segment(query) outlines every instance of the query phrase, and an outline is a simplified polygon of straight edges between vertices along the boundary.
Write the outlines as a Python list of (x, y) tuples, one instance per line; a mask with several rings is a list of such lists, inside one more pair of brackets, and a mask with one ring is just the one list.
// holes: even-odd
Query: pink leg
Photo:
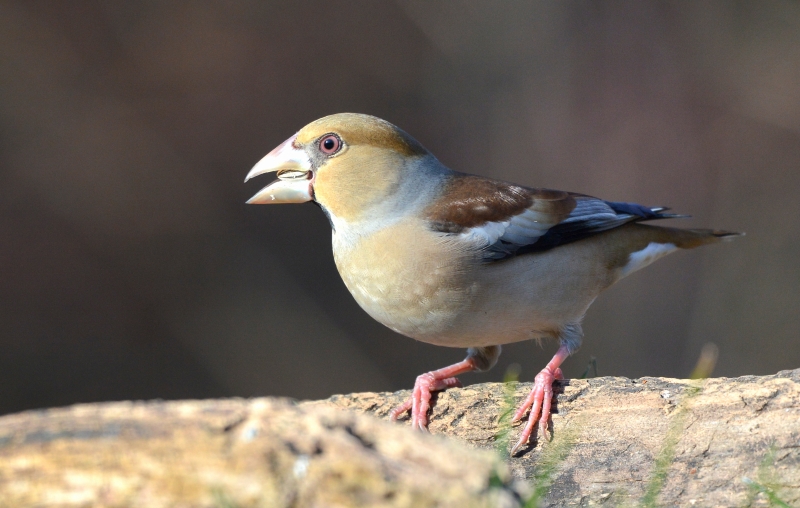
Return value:
[(544, 436), (546, 436), (553, 394), (552, 385), (554, 381), (563, 379), (563, 373), (559, 367), (569, 355), (567, 347), (562, 345), (546, 367), (536, 376), (533, 389), (513, 417), (512, 422), (518, 422), (530, 407), (529, 418), (516, 445), (512, 448), (511, 455), (515, 454), (521, 447), (528, 443), (538, 418), (540, 428)]
[(391, 420), (395, 420), (402, 414), (410, 409), (412, 429), (427, 430), (427, 414), (430, 408), (431, 393), (454, 387), (460, 387), (461, 383), (455, 376), (468, 372), (476, 370), (473, 358), (468, 358), (458, 363), (435, 371), (423, 374), (417, 377), (411, 397), (390, 413)]

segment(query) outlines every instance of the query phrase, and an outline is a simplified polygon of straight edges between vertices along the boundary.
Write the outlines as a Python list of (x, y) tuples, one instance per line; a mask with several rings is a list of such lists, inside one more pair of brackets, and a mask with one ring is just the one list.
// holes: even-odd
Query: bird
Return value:
[(533, 388), (511, 418), (514, 423), (529, 415), (511, 455), (528, 445), (535, 427), (547, 438), (554, 383), (563, 379), (562, 363), (581, 346), (583, 334), (581, 323), (586, 311), (601, 292), (623, 278), (670, 253), (730, 239), (741, 233), (708, 229), (682, 229), (643, 223), (656, 220), (687, 217), (667, 212), (668, 208), (605, 200), (578, 193), (526, 186), (455, 171), (445, 166), (416, 139), (388, 121), (361, 113), (337, 113), (311, 122), (262, 158), (248, 173), (245, 180), (276, 171), (277, 179), (250, 198), (248, 204), (314, 203), (331, 222), (333, 259), (343, 282), (361, 308), (374, 319), (398, 333), (425, 343), (467, 349), (467, 357), (459, 363), (418, 375), (411, 396), (390, 414), (393, 421), (409, 411), (412, 428), (427, 430), (432, 393), (461, 385), (457, 376), (467, 372), (486, 371), (496, 364), (502, 345), (532, 339), (556, 339), (560, 345), (552, 359), (535, 377)]

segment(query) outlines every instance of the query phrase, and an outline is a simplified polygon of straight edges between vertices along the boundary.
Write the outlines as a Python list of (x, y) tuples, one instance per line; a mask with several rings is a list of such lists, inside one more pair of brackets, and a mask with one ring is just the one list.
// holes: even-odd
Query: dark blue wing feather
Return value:
[(618, 214), (625, 214), (642, 218), (643, 219), (659, 219), (658, 212), (664, 209), (663, 208), (659, 209), (658, 208), (654, 209), (635, 203), (613, 202), (605, 201), (604, 203), (609, 206), (612, 210)]

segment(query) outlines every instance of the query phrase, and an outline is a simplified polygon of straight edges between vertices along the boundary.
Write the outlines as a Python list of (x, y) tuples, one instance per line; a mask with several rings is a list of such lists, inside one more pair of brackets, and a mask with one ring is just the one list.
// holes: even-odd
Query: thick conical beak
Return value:
[(268, 172), (278, 172), (278, 180), (265, 187), (246, 202), (250, 204), (304, 203), (313, 199), (313, 173), (309, 159), (304, 151), (295, 147), (296, 136), (292, 136), (273, 150), (258, 162), (246, 176), (245, 182), (254, 177)]

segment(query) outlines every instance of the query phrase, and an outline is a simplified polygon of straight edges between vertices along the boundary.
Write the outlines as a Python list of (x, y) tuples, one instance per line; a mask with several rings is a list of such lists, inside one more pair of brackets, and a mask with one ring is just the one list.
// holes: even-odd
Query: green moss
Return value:
[[(533, 480), (533, 491), (530, 497), (524, 503), (524, 508), (534, 508), (540, 506), (542, 502), (549, 492), (558, 469), (576, 443), (581, 427), (579, 421), (573, 421), (571, 425), (567, 426), (554, 436), (553, 440), (542, 449), (538, 458)], [(511, 419), (516, 408), (516, 393), (518, 382), (519, 366), (515, 364), (509, 367), (504, 376), (503, 399), (498, 420), (498, 429), (495, 439), (495, 450), (503, 459), (507, 461), (512, 426)]]
[(749, 507), (760, 492), (765, 495), (769, 501), (771, 506), (790, 508), (790, 505), (781, 499), (778, 494), (780, 485), (774, 469), (775, 463), (776, 448), (773, 443), (768, 449), (758, 468), (757, 476), (757, 480), (753, 480), (747, 477), (743, 477), (742, 480), (748, 487), (750, 492), (748, 498), (747, 504)]
[(579, 418), (574, 420), (560, 431), (549, 444), (545, 445), (542, 450), (534, 472), (534, 487), (532, 495), (526, 501), (523, 507), (528, 508), (539, 507), (547, 496), (554, 481), (559, 467), (564, 461), (577, 442), (582, 428), (582, 422)]
[(511, 430), (512, 428), (511, 419), (515, 410), (515, 395), (518, 383), (518, 379), (520, 368), (518, 364), (513, 364), (508, 367), (504, 376), (503, 387), (503, 399), (501, 404), (498, 422), (498, 430), (495, 436), (495, 449), (504, 461), (508, 454)]
[(686, 387), (683, 399), (674, 412), (660, 451), (656, 457), (653, 472), (644, 495), (641, 501), (641, 507), (655, 507), (657, 499), (665, 484), (669, 469), (674, 460), (676, 447), (684, 430), (685, 421), (689, 413), (687, 403), (701, 392), (701, 385), (694, 384)]

